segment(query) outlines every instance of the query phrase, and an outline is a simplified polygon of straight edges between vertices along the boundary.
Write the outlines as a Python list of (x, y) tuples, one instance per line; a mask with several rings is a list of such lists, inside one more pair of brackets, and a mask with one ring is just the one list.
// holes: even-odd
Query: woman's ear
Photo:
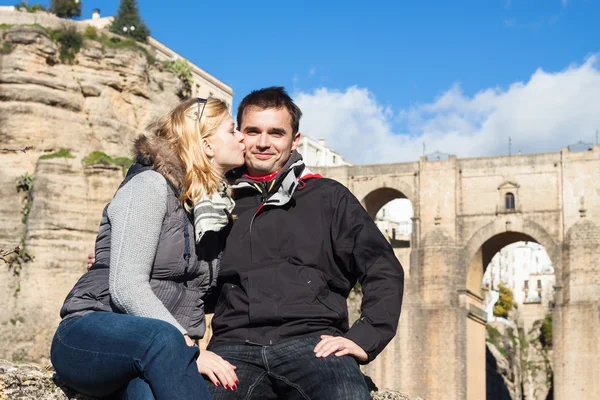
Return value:
[(208, 158), (214, 158), (214, 151), (209, 140), (205, 138), (202, 139), (202, 144), (203, 150)]

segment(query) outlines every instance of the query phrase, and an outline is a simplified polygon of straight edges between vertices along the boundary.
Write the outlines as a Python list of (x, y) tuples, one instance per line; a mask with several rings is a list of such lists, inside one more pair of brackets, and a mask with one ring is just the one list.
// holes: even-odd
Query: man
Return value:
[[(403, 270), (391, 247), (356, 198), (340, 183), (309, 173), (297, 151), (301, 111), (281, 87), (271, 87), (252, 92), (240, 103), (237, 116), (238, 128), (245, 135), (246, 157), (245, 171), (234, 171), (235, 219), (222, 260), (213, 320), (213, 335), (208, 348), (235, 366), (240, 383), (231, 389), (209, 384), (213, 399), (369, 399), (370, 395), (358, 365), (372, 361), (395, 335), (401, 308), (404, 278)], [(363, 293), (360, 317), (352, 327), (348, 326), (347, 296), (358, 280)]]

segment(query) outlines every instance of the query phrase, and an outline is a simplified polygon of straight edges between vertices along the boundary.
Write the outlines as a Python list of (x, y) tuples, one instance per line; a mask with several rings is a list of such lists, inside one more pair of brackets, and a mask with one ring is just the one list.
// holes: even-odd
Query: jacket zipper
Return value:
[(253, 255), (252, 232), (252, 229), (255, 218), (257, 217), (260, 212), (266, 205), (268, 198), (267, 186), (267, 182), (262, 182), (263, 189), (260, 194), (261, 194), (261, 203), (257, 210), (255, 212), (251, 220), (249, 229), (250, 247), (250, 258), (252, 261), (254, 260)]
[(187, 277), (187, 275), (191, 266), (190, 264), (191, 254), (190, 236), (189, 231), (189, 227), (187, 223), (188, 221), (186, 217), (183, 222), (185, 227), (184, 232), (184, 247), (185, 245), (184, 252), (184, 256), (185, 264), (184, 273)]

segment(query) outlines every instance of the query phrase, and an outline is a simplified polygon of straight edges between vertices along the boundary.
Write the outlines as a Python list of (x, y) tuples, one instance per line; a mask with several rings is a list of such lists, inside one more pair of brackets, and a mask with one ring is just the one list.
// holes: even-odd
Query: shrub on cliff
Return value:
[(187, 61), (180, 59), (176, 59), (178, 60), (168, 62), (166, 66), (168, 69), (174, 71), (182, 82), (183, 86), (177, 94), (181, 99), (190, 97), (192, 92), (193, 76), (189, 65)]
[(50, 11), (56, 15), (61, 18), (67, 18), (71, 19), (75, 17), (81, 17), (81, 0), (51, 0)]
[(495, 305), (493, 309), (493, 314), (498, 317), (507, 318), (509, 313), (512, 309), (514, 304), (514, 296), (511, 290), (507, 287), (500, 283), (499, 288), (499, 298)]
[(22, 11), (33, 13), (40, 11), (46, 11), (46, 8), (42, 5), (38, 3), (29, 6), (27, 2), (23, 1), (14, 7), (17, 8), (15, 9)]
[(82, 160), (84, 166), (101, 165), (108, 166), (113, 165), (121, 167), (124, 174), (127, 170), (135, 161), (126, 157), (120, 157), (114, 158), (101, 151), (95, 151), (86, 156)]
[(136, 0), (121, 0), (117, 15), (110, 27), (110, 31), (117, 34), (131, 37), (140, 42), (145, 42), (150, 33), (149, 29), (140, 17), (138, 4)]
[(71, 153), (70, 149), (61, 148), (61, 149), (55, 152), (54, 153), (41, 155), (38, 160), (43, 160), (59, 158), (75, 158)]
[(52, 32), (51, 35), (54, 40), (59, 43), (60, 50), (59, 51), (60, 62), (72, 64), (74, 62), (76, 54), (79, 52), (83, 45), (83, 35), (73, 26), (63, 26), (63, 27)]
[(542, 345), (546, 348), (552, 348), (552, 330), (553, 332), (552, 325), (552, 314), (548, 314), (545, 318), (540, 329), (541, 330), (540, 335), (540, 341)]
[(2, 55), (6, 55), (11, 53), (14, 48), (14, 46), (12, 43), (8, 42), (4, 42), (3, 44), (2, 42), (2, 48), (0, 48), (0, 54)]
[(88, 40), (97, 40), (99, 39), (96, 27), (90, 25), (86, 27), (86, 28), (84, 31), (84, 38)]

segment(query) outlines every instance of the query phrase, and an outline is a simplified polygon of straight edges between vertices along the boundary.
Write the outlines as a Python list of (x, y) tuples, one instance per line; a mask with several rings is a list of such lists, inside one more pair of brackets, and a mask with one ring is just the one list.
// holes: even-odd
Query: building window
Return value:
[(337, 161), (337, 158), (334, 154), (333, 156), (333, 164), (335, 165)]
[(509, 193), (511, 192), (505, 194), (505, 206), (506, 210), (514, 210), (515, 208), (515, 199), (513, 193)]

